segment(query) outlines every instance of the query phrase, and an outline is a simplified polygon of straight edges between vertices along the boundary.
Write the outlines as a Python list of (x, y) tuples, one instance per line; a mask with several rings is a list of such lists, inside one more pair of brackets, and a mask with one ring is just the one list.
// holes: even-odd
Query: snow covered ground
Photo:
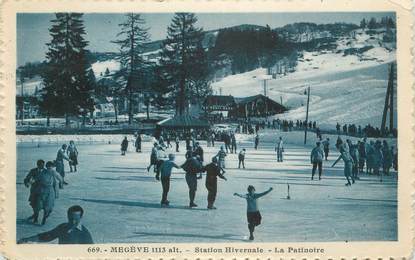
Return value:
[[(332, 129), (337, 122), (344, 124), (355, 124), (380, 126), (389, 74), (389, 63), (396, 61), (396, 51), (392, 43), (383, 42), (384, 32), (380, 31), (376, 34), (370, 35), (359, 28), (353, 32), (351, 36), (338, 39), (336, 43), (338, 47), (332, 51), (325, 51), (303, 52), (303, 57), (299, 60), (295, 72), (267, 81), (268, 96), (278, 102), (290, 108), (289, 112), (275, 117), (292, 120), (305, 120), (307, 97), (304, 93), (309, 85), (311, 89), (309, 120), (319, 122), (320, 126)], [(212, 84), (213, 92), (225, 95), (233, 95), (237, 97), (253, 95), (264, 93), (263, 84), (263, 79), (266, 73), (266, 69), (258, 69), (245, 73), (228, 76)], [(351, 54), (345, 54), (353, 48), (358, 49), (365, 47), (369, 50)], [(395, 112), (395, 126), (396, 124), (396, 110)]]
[[(286, 113), (275, 117), (283, 119), (305, 120), (307, 97), (304, 92), (310, 85), (310, 105), (309, 120), (319, 122), (321, 126), (334, 128), (336, 122), (348, 124), (352, 123), (364, 125), (368, 124), (380, 126), (381, 119), (386, 91), (389, 69), (388, 64), (366, 65), (356, 69), (345, 68), (339, 61), (337, 71), (331, 66), (326, 70), (322, 69), (316, 70), (304, 70), (292, 73), (280, 78), (267, 80), (268, 96), (278, 102), (282, 99), (282, 103), (291, 109)], [(237, 97), (253, 95), (263, 92), (262, 81), (258, 79), (266, 73), (266, 69), (259, 69), (241, 74), (229, 76), (211, 85), (216, 92), (222, 91), (222, 95), (233, 95)], [(326, 60), (340, 60), (335, 57)]]
[[(360, 181), (351, 187), (344, 186), (342, 163), (333, 168), (329, 167), (338, 156), (338, 152), (332, 152), (328, 162), (324, 163), (323, 180), (310, 181), (309, 147), (292, 144), (286, 144), (285, 162), (277, 164), (272, 142), (267, 141), (264, 134), (258, 151), (254, 151), (252, 142), (240, 140), (239, 148), (247, 147), (246, 170), (237, 170), (237, 154), (229, 154), (226, 160), (228, 181), (218, 180), (217, 210), (210, 211), (206, 209), (206, 191), (203, 180), (199, 181), (196, 202), (200, 207), (188, 210), (188, 192), (183, 172), (176, 169), (172, 176), (171, 190), (169, 194), (171, 208), (160, 208), (161, 184), (154, 179), (154, 174), (145, 171), (149, 161), (150, 141), (144, 143), (144, 150), (142, 154), (134, 153), (131, 142), (127, 156), (120, 156), (119, 143), (78, 144), (80, 166), (78, 173), (69, 173), (66, 178), (69, 183), (61, 192), (54, 211), (45, 226), (38, 226), (26, 222), (25, 218), (31, 215), (31, 209), (27, 201), (29, 190), (23, 184), (23, 180), (29, 169), (35, 166), (36, 159), (53, 160), (59, 144), (44, 144), (38, 149), (34, 143), (17, 144), (17, 239), (51, 229), (60, 223), (66, 221), (66, 208), (77, 203), (85, 209), (84, 224), (91, 232), (96, 243), (138, 242), (247, 242), (246, 202), (242, 199), (232, 196), (233, 192), (245, 193), (247, 186), (252, 183), (259, 192), (271, 187), (275, 188), (269, 195), (260, 199), (259, 204), (264, 221), (256, 230), (256, 242), (322, 241), (358, 241), (381, 240), (393, 241), (397, 239), (397, 184), (396, 177), (387, 177), (381, 184), (377, 177), (362, 175)], [(217, 151), (218, 147), (206, 147), (204, 142), (205, 158), (209, 160)], [(181, 152), (177, 154), (176, 161), (181, 164), (184, 160), (183, 142)], [(291, 200), (287, 200), (287, 182), (291, 186)]]

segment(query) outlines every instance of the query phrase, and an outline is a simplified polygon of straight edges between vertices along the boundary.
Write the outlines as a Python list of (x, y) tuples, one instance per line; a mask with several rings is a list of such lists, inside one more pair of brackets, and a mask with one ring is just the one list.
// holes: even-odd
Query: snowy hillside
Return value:
[[(272, 79), (267, 81), (268, 89), (268, 95), (279, 103), (282, 97), (283, 104), (291, 109), (285, 114), (276, 117), (290, 119), (305, 119), (305, 112), (306, 96), (304, 92), (307, 87), (311, 86), (310, 115), (310, 120), (317, 121), (322, 125), (332, 128), (337, 123), (347, 123), (380, 125), (388, 77), (389, 63), (396, 60), (396, 52), (391, 45), (386, 46), (382, 40), (384, 33), (380, 33), (375, 36), (368, 35), (361, 30), (356, 30), (348, 37), (342, 37), (337, 40), (337, 48), (331, 51), (303, 52), (303, 56), (299, 61), (295, 72)], [(220, 92), (224, 95), (245, 96), (263, 93), (262, 79), (266, 73), (266, 69), (259, 69), (241, 74), (229, 76), (211, 85), (216, 93)], [(349, 50), (358, 50), (354, 52)]]

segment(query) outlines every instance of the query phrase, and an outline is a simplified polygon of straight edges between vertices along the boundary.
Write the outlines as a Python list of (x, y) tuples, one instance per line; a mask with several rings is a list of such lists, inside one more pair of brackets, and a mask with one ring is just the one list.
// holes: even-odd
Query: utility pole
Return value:
[(263, 79), (263, 86), (264, 96), (267, 96), (267, 89), (266, 80), (268, 79)]
[(387, 134), (385, 130), (386, 126), (386, 120), (388, 112), (388, 107), (389, 109), (389, 120), (390, 118), (389, 126), (389, 130), (390, 132), (393, 128), (393, 88), (395, 76), (394, 73), (394, 65), (393, 62), (390, 66), (390, 70), (388, 83), (385, 100), (384, 108), (382, 117), (381, 130), (382, 134)]
[(21, 110), (21, 121), (23, 124), (24, 116), (24, 80), (23, 69), (20, 74), (21, 88), (21, 103), (22, 101)]
[(308, 94), (307, 100), (306, 117), (305, 124), (306, 122), (305, 129), (304, 144), (306, 144), (307, 138), (308, 122), (309, 107), (310, 93), (310, 86), (308, 87), (307, 96)]

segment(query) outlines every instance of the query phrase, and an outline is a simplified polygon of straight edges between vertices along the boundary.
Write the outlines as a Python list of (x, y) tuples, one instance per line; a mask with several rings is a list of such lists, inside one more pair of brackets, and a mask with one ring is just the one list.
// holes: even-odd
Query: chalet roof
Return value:
[(206, 121), (201, 119), (185, 114), (187, 115), (175, 115), (174, 117), (163, 120), (157, 123), (158, 126), (165, 128), (207, 128), (211, 125)]
[(206, 104), (204, 105), (234, 105), (235, 103), (235, 99), (233, 96), (229, 95), (230, 96), (214, 95), (209, 95), (211, 96), (207, 96), (204, 103)]

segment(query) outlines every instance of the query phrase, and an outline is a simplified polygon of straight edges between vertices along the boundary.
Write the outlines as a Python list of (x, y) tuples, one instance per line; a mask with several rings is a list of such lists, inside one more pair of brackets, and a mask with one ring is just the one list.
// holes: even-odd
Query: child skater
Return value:
[(255, 226), (257, 226), (261, 224), (261, 219), (262, 219), (257, 203), (257, 199), (267, 194), (274, 189), (271, 186), (267, 191), (260, 193), (255, 193), (255, 189), (253, 185), (249, 185), (247, 191), (248, 189), (248, 193), (244, 195), (239, 194), (234, 192), (234, 196), (239, 196), (237, 197), (245, 198), (247, 202), (247, 215), (248, 227), (250, 234), (249, 240), (254, 240), (253, 231), (254, 233)]

